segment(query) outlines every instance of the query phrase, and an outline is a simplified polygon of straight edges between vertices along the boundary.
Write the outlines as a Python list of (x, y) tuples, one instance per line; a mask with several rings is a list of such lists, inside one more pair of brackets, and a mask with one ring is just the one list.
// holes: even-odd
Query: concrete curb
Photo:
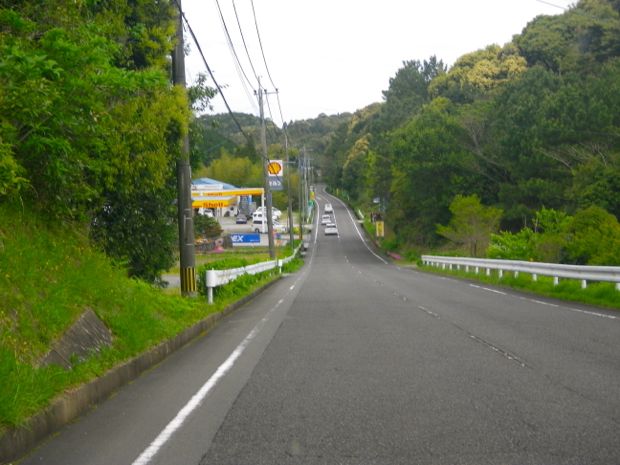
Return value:
[(0, 437), (0, 464), (7, 464), (20, 458), (49, 436), (105, 400), (115, 391), (138, 377), (145, 371), (163, 361), (166, 357), (186, 344), (210, 331), (219, 321), (239, 308), (278, 281), (279, 277), (219, 312), (210, 315), (193, 326), (183, 331), (173, 338), (158, 345), (138, 356), (122, 364), (111, 369), (104, 375), (67, 393), (56, 399), (43, 411), (28, 419), (25, 424), (17, 428), (7, 430)]

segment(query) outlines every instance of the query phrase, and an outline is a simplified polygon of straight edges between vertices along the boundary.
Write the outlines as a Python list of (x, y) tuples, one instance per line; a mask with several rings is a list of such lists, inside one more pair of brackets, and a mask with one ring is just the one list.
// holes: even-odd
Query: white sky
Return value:
[[(382, 101), (382, 92), (405, 60), (423, 60), (434, 54), (449, 65), (462, 55), (495, 43), (503, 45), (522, 30), (530, 20), (541, 14), (560, 14), (572, 1), (566, 0), (467, 0), (254, 0), (260, 35), (269, 71), (278, 89), (284, 121), (314, 118), (321, 113), (332, 114), (355, 111), (375, 102)], [(183, 9), (219, 84), (225, 87), (224, 94), (233, 111), (258, 115), (258, 104), (252, 94), (257, 84), (248, 60), (233, 7), (234, 1), (250, 56), (263, 86), (269, 92), (275, 90), (266, 72), (258, 41), (250, 0), (218, 0), (240, 62), (253, 85), (245, 91), (226, 38), (215, 0), (183, 0)], [(185, 34), (192, 51), (186, 62), (188, 81), (192, 81), (198, 73), (206, 70), (190, 36)], [(275, 94), (269, 97), (274, 123), (282, 124)], [(227, 111), (220, 96), (213, 99), (214, 114)]]

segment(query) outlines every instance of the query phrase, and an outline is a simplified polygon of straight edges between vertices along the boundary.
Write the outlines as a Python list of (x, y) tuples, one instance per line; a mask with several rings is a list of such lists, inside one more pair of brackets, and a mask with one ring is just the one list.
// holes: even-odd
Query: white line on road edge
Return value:
[(181, 427), (189, 415), (198, 407), (199, 407), (204, 399), (217, 384), (231, 369), (250, 343), (259, 333), (274, 311), (283, 303), (283, 299), (280, 299), (257, 324), (246, 337), (235, 349), (230, 355), (218, 368), (215, 372), (168, 424), (160, 434), (156, 438), (141, 454), (131, 465), (147, 465), (176, 431)]
[(507, 293), (500, 291), (484, 287), (479, 286), (472, 284), (470, 284), (470, 288), (471, 287), (483, 290), (494, 293), (502, 295), (507, 295)]

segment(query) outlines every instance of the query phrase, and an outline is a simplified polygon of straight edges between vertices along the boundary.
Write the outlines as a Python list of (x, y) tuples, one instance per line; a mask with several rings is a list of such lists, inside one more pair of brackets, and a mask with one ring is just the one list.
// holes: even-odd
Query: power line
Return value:
[(268, 66), (263, 47), (260, 33), (255, 9), (253, 0), (251, 0), (251, 3), (254, 21), (256, 31), (261, 52), (266, 71), (272, 85), (276, 92), (279, 111), (281, 120), (284, 126), (284, 120), (281, 106), (279, 96), (279, 91), (273, 80)]
[[(265, 56), (261, 38), (258, 26), (256, 14), (253, 0), (251, 0), (251, 4), (253, 13), (254, 21), (258, 39), (264, 64), (265, 64), (265, 68), (271, 83), (274, 88), (277, 92), (277, 87), (273, 81), (267, 63)], [(233, 0), (233, 4), (234, 4), (234, 0)]]
[(566, 7), (562, 6), (543, 0), (536, 0), (537, 2), (560, 9), (564, 11), (566, 11), (569, 9)]
[(251, 58), (249, 52), (242, 29), (237, 10), (235, 0), (233, 0), (232, 3), (239, 30), (242, 40), (246, 53), (249, 62), (255, 77), (260, 86), (260, 80), (254, 66)]
[(251, 138), (247, 135), (241, 126), (239, 122), (232, 111), (229, 104), (224, 95), (221, 87), (216, 80), (210, 67), (207, 62), (201, 47), (194, 33), (192, 28), (183, 11), (180, 5), (177, 0), (174, 0), (178, 10), (186, 25), (190, 33), (199, 53), (208, 72), (224, 102), (227, 109), (230, 115), (234, 121), (236, 125), (248, 142), (251, 142)]
[(223, 26), (229, 48), (233, 56), (236, 70), (247, 97), (253, 107), (257, 110), (256, 104), (245, 82), (252, 88), (252, 83), (248, 77), (241, 63), (235, 48), (225, 20), (218, 0), (216, 0), (217, 9), (218, 9), (222, 25)]

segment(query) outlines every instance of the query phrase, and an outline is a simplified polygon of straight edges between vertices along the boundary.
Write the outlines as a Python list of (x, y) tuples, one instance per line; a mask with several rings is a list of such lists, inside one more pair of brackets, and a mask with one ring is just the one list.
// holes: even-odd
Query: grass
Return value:
[[(49, 224), (30, 212), (15, 210), (0, 204), (0, 429), (23, 424), (27, 418), (44, 408), (62, 392), (102, 375), (111, 368), (170, 338), (214, 312), (221, 310), (244, 295), (275, 279), (272, 274), (263, 274), (245, 285), (224, 286), (214, 305), (208, 305), (204, 298), (189, 299), (167, 293), (146, 283), (128, 278), (125, 269), (114, 265), (101, 253), (91, 248), (85, 231), (70, 225)], [(113, 333), (113, 345), (76, 364), (69, 370), (57, 366), (41, 367), (40, 362), (56, 339), (88, 308), (92, 309)], [(260, 261), (262, 252), (249, 257)], [(244, 253), (235, 251), (239, 258)]]
[(518, 278), (511, 273), (505, 272), (501, 279), (495, 270), (488, 276), (484, 271), (477, 274), (473, 271), (467, 272), (463, 270), (452, 270), (420, 265), (418, 269), (438, 274), (449, 275), (499, 286), (504, 286), (536, 294), (563, 300), (593, 305), (613, 309), (620, 309), (620, 291), (616, 290), (614, 283), (594, 282), (589, 282), (586, 289), (582, 289), (580, 281), (567, 279), (561, 280), (558, 285), (553, 285), (553, 277), (539, 276), (537, 281), (533, 281), (532, 276), (526, 273), (519, 273)]

